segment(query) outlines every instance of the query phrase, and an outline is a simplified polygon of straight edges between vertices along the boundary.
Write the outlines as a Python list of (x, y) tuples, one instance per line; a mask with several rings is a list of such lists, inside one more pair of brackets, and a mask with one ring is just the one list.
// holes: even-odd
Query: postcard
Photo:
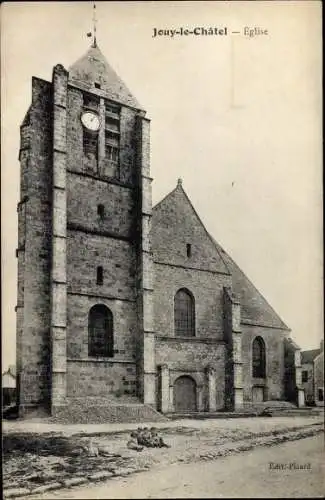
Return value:
[(324, 410), (322, 191), (322, 40), (321, 1), (165, 1), (164, 2), (3, 2), (1, 11), (2, 277), (2, 362), (4, 498), (237, 498), (324, 496), (324, 458), (322, 445)]

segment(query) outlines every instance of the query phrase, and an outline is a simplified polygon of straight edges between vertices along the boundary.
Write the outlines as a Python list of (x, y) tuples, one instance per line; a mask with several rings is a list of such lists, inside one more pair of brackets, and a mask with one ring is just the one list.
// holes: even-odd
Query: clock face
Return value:
[(100, 121), (99, 117), (95, 112), (87, 111), (83, 113), (82, 112), (81, 118), (82, 124), (89, 130), (95, 132), (99, 130), (100, 125)]

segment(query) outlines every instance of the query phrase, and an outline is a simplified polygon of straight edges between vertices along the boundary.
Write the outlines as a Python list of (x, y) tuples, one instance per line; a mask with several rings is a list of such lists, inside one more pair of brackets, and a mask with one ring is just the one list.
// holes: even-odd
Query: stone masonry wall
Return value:
[[(68, 396), (96, 395), (114, 393), (118, 390), (127, 393), (136, 388), (134, 383), (124, 384), (125, 380), (134, 380), (136, 357), (136, 310), (134, 302), (96, 297), (68, 294), (67, 356), (68, 362)], [(113, 315), (114, 341), (114, 358), (88, 358), (88, 310), (96, 304), (104, 304), (110, 309)]]
[[(16, 250), (17, 264), (17, 292), (16, 315), (16, 359), (17, 373), (20, 373), (22, 361), (22, 346), (24, 322), (24, 298), (25, 276), (25, 250), (26, 228), (26, 204), (28, 200), (27, 193), (27, 185), (28, 175), (27, 177), (30, 153), (30, 142), (28, 139), (28, 143), (22, 141), (22, 136), (21, 138), (21, 147), (19, 156), (20, 162), (20, 199), (17, 205), (18, 227), (18, 242)], [(21, 134), (24, 129), (31, 127), (21, 127)]]
[(201, 338), (213, 338), (219, 340), (223, 340), (223, 286), (230, 286), (231, 282), (230, 276), (189, 269), (178, 268), (155, 263), (154, 268), (154, 273), (155, 277), (154, 284), (154, 310), (155, 332), (160, 335), (174, 337), (174, 298), (177, 291), (181, 288), (185, 287), (192, 293), (195, 301), (195, 313), (196, 337)]
[(99, 361), (97, 360), (89, 361), (91, 360), (74, 361), (72, 362), (68, 360), (68, 380), (67, 393), (68, 397), (96, 396), (106, 398), (114, 397), (115, 398), (126, 395), (136, 396), (136, 368), (134, 363), (117, 363), (113, 361), (103, 360)]
[(20, 360), (19, 364), (21, 369), (20, 380), (20, 401), (21, 407), (40, 404), (48, 405), (49, 397), (49, 388), (50, 378), (48, 372), (50, 356), (50, 248), (51, 237), (51, 147), (51, 84), (33, 77), (32, 88), (32, 106), (30, 112), (30, 152), (28, 168), (27, 190), (28, 200), (26, 204), (26, 240), (24, 282), (24, 324), (18, 356)]
[[(219, 342), (195, 340), (176, 338), (164, 339), (157, 337), (155, 345), (156, 364), (158, 366), (166, 363), (170, 372), (171, 381), (175, 380), (180, 376), (186, 374), (193, 376), (197, 383), (202, 384), (202, 389), (206, 399), (208, 397), (206, 385), (206, 369), (209, 364), (215, 366), (216, 390), (216, 406), (218, 410), (224, 407), (225, 379), (225, 346), (223, 342)], [(206, 409), (207, 401), (203, 405)]]
[[(83, 107), (83, 94), (81, 90), (69, 86), (68, 91), (67, 135), (68, 169), (67, 219), (68, 229), (67, 252), (68, 302), (67, 351), (67, 395), (71, 397), (82, 396), (135, 394), (137, 388), (136, 379), (136, 339), (138, 322), (135, 303), (136, 289), (136, 247), (134, 237), (137, 211), (136, 206), (137, 201), (135, 185), (135, 111), (122, 106), (120, 114), (120, 168), (114, 172), (114, 179), (107, 176), (109, 170), (105, 166), (104, 132), (99, 132), (98, 168), (91, 172), (85, 165), (83, 155), (83, 129), (80, 118)], [(114, 358), (88, 358), (88, 316), (90, 308), (96, 304), (105, 304), (113, 313)], [(103, 284), (97, 284), (96, 278), (97, 267), (103, 267)], [(105, 120), (105, 108), (102, 95), (98, 100), (102, 120)], [(103, 205), (103, 213), (98, 213), (98, 205)]]
[[(216, 247), (214, 243), (210, 238), (192, 206), (181, 185), (179, 183), (177, 188), (158, 204), (153, 208), (152, 228), (151, 235), (155, 262), (162, 262), (186, 267), (187, 268), (199, 268), (203, 270), (219, 271), (220, 273), (229, 274), (229, 271)], [(187, 257), (187, 245), (191, 245), (191, 255)]]
[[(253, 385), (265, 385), (266, 391), (266, 396), (267, 400), (272, 400), (285, 399), (284, 368), (284, 343), (285, 331), (264, 327), (246, 325), (242, 324), (242, 349), (243, 373), (244, 401), (252, 401), (252, 389)], [(261, 336), (265, 342), (266, 354), (266, 379), (253, 379), (252, 374), (252, 345), (253, 341), (256, 336)]]
[[(134, 225), (134, 197), (132, 189), (126, 189), (118, 185), (87, 177), (77, 175), (69, 173), (68, 176), (68, 216), (69, 224), (79, 225), (88, 230), (94, 230), (118, 234), (126, 238), (132, 236)], [(98, 214), (98, 204), (103, 206), (103, 214)]]
[[(134, 250), (131, 244), (125, 241), (109, 238), (94, 234), (90, 234), (80, 231), (68, 231), (68, 239), (67, 243), (68, 253), (68, 290), (73, 292), (100, 296), (117, 297), (123, 299), (134, 300)], [(103, 284), (99, 286), (96, 282), (96, 272), (97, 266), (103, 266)]]

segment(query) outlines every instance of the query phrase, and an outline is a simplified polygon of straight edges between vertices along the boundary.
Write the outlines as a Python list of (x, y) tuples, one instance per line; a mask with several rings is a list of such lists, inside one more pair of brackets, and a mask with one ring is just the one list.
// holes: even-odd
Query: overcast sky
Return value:
[[(176, 186), (177, 178), (182, 177), (184, 188), (208, 230), (234, 259), (292, 330), (292, 336), (303, 349), (318, 347), (323, 334), (322, 194), (321, 3), (316, 1), (296, 2), (257, 2), (99, 2), (97, 6), (99, 47), (109, 62), (147, 111), (151, 123), (151, 171), (153, 179), (153, 203), (157, 202)], [(1, 7), (2, 143), (2, 234), (3, 366), (15, 362), (15, 334), (17, 218), (16, 205), (19, 200), (19, 126), (31, 101), (31, 76), (51, 80), (53, 66), (60, 62), (67, 68), (88, 50), (90, 42), (85, 34), (92, 29), (92, 3), (72, 2), (4, 2)], [(228, 36), (200, 36), (152, 37), (154, 29), (174, 29), (181, 27), (228, 27)], [(268, 29), (268, 34), (249, 38), (243, 35), (244, 27)]]

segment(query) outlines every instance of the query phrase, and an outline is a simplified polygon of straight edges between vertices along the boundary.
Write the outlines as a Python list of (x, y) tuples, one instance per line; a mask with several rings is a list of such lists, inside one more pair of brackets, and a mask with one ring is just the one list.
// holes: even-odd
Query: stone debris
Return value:
[(30, 492), (33, 494), (37, 494), (56, 489), (62, 488), (63, 484), (60, 482), (54, 482), (52, 483), (51, 483), (39, 486), (35, 488)]
[(114, 470), (114, 475), (117, 476), (123, 476), (121, 477), (129, 475), (131, 472), (132, 471), (128, 468), (119, 468)]
[(86, 451), (89, 457), (95, 457), (99, 456), (99, 451), (97, 446), (95, 446), (92, 438), (90, 438), (88, 445), (87, 447), (86, 445)]
[(70, 487), (80, 485), (85, 483), (89, 481), (88, 480), (86, 477), (75, 477), (73, 478), (66, 479), (63, 481), (63, 485), (66, 487)]
[[(132, 441), (131, 445), (138, 447), (137, 451), (142, 451), (143, 447), (154, 448), (164, 448), (162, 447), (170, 448), (170, 445), (164, 442), (163, 438), (159, 435), (157, 429), (154, 427), (149, 428), (145, 427), (139, 427), (136, 431), (132, 432), (130, 438), (131, 438), (127, 445)], [(135, 447), (131, 449), (137, 449)]]
[(100, 471), (98, 472), (93, 474), (87, 477), (91, 480), (102, 480), (107, 479), (113, 476), (113, 473), (109, 471)]
[[(98, 451), (100, 455), (109, 456), (111, 457), (113, 455), (112, 452), (111, 448), (107, 446), (98, 446)], [(113, 456), (116, 457), (116, 455)]]
[(19, 497), (24, 496), (30, 494), (30, 490), (26, 488), (11, 488), (13, 489), (4, 490), (4, 497), (7, 498)]

